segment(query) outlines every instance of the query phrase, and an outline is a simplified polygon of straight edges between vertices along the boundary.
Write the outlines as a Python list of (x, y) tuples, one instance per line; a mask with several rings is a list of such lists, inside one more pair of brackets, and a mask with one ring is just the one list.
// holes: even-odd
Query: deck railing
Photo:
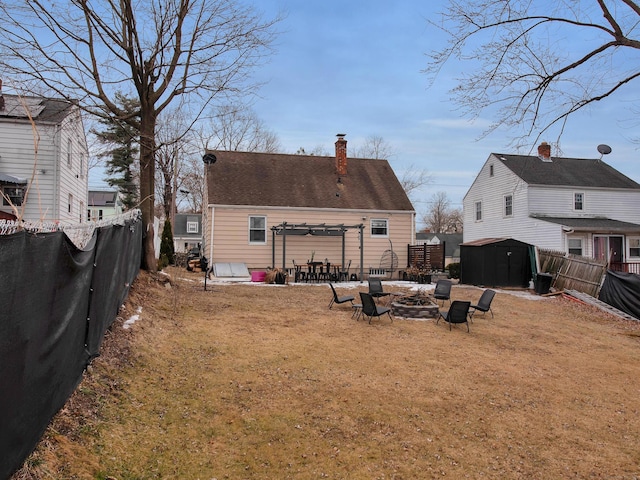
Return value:
[(614, 271), (632, 273), (640, 275), (640, 262), (610, 262), (610, 269)]

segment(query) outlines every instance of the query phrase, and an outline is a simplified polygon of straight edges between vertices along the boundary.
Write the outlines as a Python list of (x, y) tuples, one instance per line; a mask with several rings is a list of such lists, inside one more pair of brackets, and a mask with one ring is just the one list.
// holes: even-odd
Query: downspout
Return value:
[(364, 256), (363, 249), (364, 239), (364, 235), (363, 231), (364, 225), (360, 223), (359, 227), (360, 233), (360, 283), (363, 283), (363, 270), (364, 270), (363, 266)]
[(210, 209), (210, 234), (209, 257), (209, 268), (213, 268), (213, 256), (214, 234), (214, 206), (211, 206)]

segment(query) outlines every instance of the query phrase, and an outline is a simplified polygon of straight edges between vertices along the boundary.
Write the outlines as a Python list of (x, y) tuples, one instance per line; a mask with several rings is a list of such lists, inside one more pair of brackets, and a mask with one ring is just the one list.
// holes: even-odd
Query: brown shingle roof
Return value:
[(349, 158), (347, 162), (347, 176), (337, 175), (335, 158), (331, 156), (312, 156), (283, 154), (211, 151), (218, 158), (214, 164), (206, 165), (209, 203), (219, 205), (246, 205), (288, 207), (413, 211), (413, 207), (387, 160), (378, 160)]

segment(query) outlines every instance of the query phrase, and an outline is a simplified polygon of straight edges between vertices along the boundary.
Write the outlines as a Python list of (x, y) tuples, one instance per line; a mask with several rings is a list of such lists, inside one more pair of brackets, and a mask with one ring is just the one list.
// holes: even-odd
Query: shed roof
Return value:
[(537, 156), (491, 153), (519, 177), (530, 185), (544, 185), (624, 189), (640, 189), (640, 185), (633, 180), (599, 159), (585, 159), (553, 157), (548, 161), (543, 161)]
[(206, 165), (209, 203), (217, 205), (253, 205), (260, 206), (353, 209), (395, 211), (414, 211), (413, 206), (387, 160), (347, 158), (347, 175), (339, 175), (336, 168), (336, 159), (332, 156), (323, 156), (221, 151), (210, 151), (216, 158), (216, 162)]

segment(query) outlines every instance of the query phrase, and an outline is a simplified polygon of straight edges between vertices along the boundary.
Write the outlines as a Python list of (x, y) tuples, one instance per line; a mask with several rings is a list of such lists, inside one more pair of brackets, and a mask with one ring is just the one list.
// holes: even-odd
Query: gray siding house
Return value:
[(511, 238), (540, 247), (615, 262), (640, 262), (640, 185), (600, 159), (552, 158), (549, 145), (543, 143), (538, 150), (538, 156), (531, 156), (491, 153), (464, 198), (464, 244), (486, 238)]
[(30, 221), (58, 222), (62, 224), (85, 222), (88, 202), (88, 179), (87, 168), (88, 150), (82, 120), (78, 106), (65, 100), (2, 94), (0, 82), (0, 189), (2, 193), (0, 204), (0, 218), (9, 219), (19, 218)]

